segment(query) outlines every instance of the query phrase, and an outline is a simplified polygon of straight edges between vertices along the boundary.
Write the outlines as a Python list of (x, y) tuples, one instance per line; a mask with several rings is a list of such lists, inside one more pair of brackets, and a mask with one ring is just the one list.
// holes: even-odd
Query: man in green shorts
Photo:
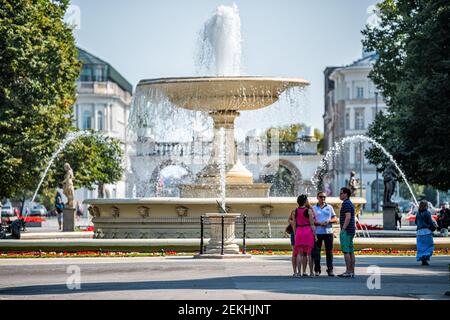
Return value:
[(340, 225), (341, 229), (340, 234), (340, 241), (341, 249), (344, 254), (344, 256), (346, 267), (346, 271), (342, 274), (339, 275), (339, 277), (352, 278), (354, 277), (355, 261), (354, 248), (353, 241), (355, 234), (356, 230), (355, 219), (355, 211), (353, 203), (350, 200), (351, 190), (345, 187), (340, 189), (340, 198), (343, 202), (340, 211)]

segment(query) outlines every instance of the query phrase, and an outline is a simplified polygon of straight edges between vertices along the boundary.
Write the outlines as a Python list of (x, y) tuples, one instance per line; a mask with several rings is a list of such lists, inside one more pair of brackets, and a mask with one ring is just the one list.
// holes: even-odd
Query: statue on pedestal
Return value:
[(395, 191), (395, 188), (396, 180), (398, 176), (394, 166), (390, 163), (386, 168), (383, 173), (384, 183), (384, 196), (383, 201), (384, 205), (391, 204), (392, 204), (391, 198)]
[(65, 175), (63, 183), (62, 181), (63, 187), (63, 192), (66, 197), (68, 198), (67, 207), (72, 208), (74, 208), (74, 188), (73, 183), (74, 175), (69, 163), (64, 163), (64, 168), (66, 172)]
[(356, 196), (357, 192), (359, 188), (359, 183), (355, 177), (356, 174), (355, 171), (351, 171), (350, 176), (350, 178), (348, 186), (351, 191), (351, 196)]

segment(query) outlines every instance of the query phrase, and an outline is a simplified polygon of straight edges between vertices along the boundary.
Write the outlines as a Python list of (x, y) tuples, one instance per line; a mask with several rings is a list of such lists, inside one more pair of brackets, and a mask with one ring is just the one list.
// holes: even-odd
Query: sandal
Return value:
[(350, 273), (345, 272), (343, 273), (338, 275), (338, 277), (346, 278), (350, 278), (354, 277), (354, 275)]

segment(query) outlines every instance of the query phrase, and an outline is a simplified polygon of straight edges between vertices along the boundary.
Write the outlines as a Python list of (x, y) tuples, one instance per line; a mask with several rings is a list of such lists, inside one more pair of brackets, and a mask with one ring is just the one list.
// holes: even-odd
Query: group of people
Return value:
[[(352, 194), (349, 188), (344, 187), (340, 189), (339, 197), (343, 202), (340, 210), (339, 217), (337, 217), (332, 206), (326, 203), (326, 193), (321, 191), (317, 193), (317, 202), (316, 206), (311, 206), (305, 193), (297, 197), (298, 207), (292, 211), (289, 217), (290, 231), (290, 238), (293, 251), (292, 258), (293, 277), (304, 277), (321, 276), (321, 251), (323, 242), (325, 246), (327, 271), (328, 276), (334, 277), (333, 266), (333, 240), (334, 236), (332, 224), (340, 222), (340, 246), (345, 258), (346, 271), (337, 276), (347, 278), (353, 278), (355, 274), (355, 258), (353, 241), (356, 233), (355, 214), (355, 208), (350, 199)], [(428, 202), (424, 200), (420, 202), (416, 219), (417, 231), (416, 240), (417, 250), (416, 259), (424, 265), (428, 265), (434, 250), (433, 233), (438, 227), (435, 223), (428, 208)], [(309, 272), (306, 271), (309, 266)]]
[[(321, 273), (321, 264), (320, 266), (322, 243), (325, 245), (327, 272), (328, 276), (335, 276), (333, 270), (333, 239), (334, 237), (332, 224), (339, 221), (341, 229), (340, 234), (340, 242), (342, 253), (343, 251), (347, 271), (337, 276), (347, 278), (353, 278), (355, 273), (355, 259), (353, 241), (356, 232), (355, 217), (355, 209), (353, 204), (350, 199), (352, 192), (348, 187), (341, 188), (339, 197), (343, 202), (340, 210), (339, 219), (336, 215), (332, 206), (326, 203), (326, 193), (321, 191), (317, 193), (317, 197), (318, 203), (314, 206), (310, 205), (307, 195), (303, 194), (297, 198), (298, 208), (292, 211), (289, 218), (289, 223), (291, 227), (291, 243), (293, 250), (292, 259), (293, 277), (308, 276), (319, 276)], [(307, 266), (309, 266), (309, 273), (307, 273)]]
[(444, 230), (448, 230), (448, 229), (450, 226), (450, 207), (448, 203), (444, 203), (441, 207), (441, 210), (439, 211), (437, 223), (438, 225), (438, 229), (439, 231)]

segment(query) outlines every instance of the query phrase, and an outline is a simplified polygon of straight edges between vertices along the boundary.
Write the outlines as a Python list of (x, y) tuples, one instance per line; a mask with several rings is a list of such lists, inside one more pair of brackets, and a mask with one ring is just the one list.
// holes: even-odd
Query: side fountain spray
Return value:
[(327, 165), (342, 151), (344, 146), (349, 143), (360, 142), (366, 142), (370, 143), (384, 153), (395, 167), (400, 174), (403, 180), (407, 186), (413, 199), (417, 207), (418, 205), (417, 200), (404, 173), (399, 166), (391, 154), (379, 143), (373, 139), (369, 137), (362, 135), (356, 135), (352, 136), (346, 137), (339, 142), (335, 142), (334, 146), (329, 150), (323, 158), (320, 164), (316, 169), (311, 181), (316, 190), (320, 181), (320, 177), (323, 173), (327, 171)]
[(58, 148), (52, 155), (45, 170), (41, 177), (41, 179), (37, 187), (31, 200), (33, 203), (43, 182), (49, 170), (57, 156), (65, 149), (68, 144), (79, 138), (83, 136), (91, 135), (93, 133), (86, 131), (78, 131), (76, 132), (72, 132), (68, 133), (66, 137), (64, 139), (60, 144)]

